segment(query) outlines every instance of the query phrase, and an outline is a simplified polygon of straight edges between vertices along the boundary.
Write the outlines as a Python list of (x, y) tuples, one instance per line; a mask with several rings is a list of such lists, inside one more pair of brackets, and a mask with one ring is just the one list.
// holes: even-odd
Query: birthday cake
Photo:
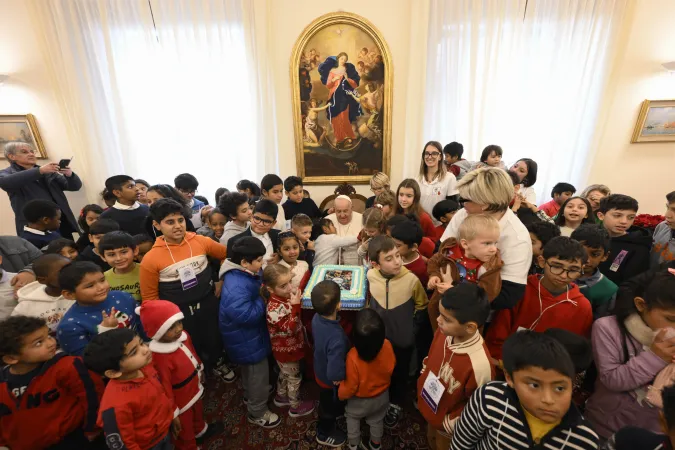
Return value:
[(367, 292), (368, 292), (366, 274), (363, 266), (318, 265), (313, 268), (313, 272), (304, 292), (302, 300), (302, 308), (308, 309), (312, 309), (311, 298), (311, 293), (315, 285), (320, 282), (325, 280), (329, 280), (333, 281), (339, 285), (341, 290), (341, 308), (345, 310), (357, 310), (365, 307)]

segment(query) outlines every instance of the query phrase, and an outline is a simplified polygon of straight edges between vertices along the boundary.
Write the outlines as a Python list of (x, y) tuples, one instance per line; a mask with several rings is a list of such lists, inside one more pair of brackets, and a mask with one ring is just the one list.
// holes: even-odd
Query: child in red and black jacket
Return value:
[(103, 427), (107, 445), (112, 449), (139, 450), (163, 450), (171, 448), (169, 429), (175, 437), (180, 433), (181, 425), (178, 415), (179, 410), (167, 394), (152, 363), (152, 353), (146, 344), (129, 328), (119, 328), (94, 336), (85, 349), (83, 359), (89, 369), (110, 379), (101, 400), (97, 424)]
[(263, 273), (263, 285), (261, 289), (261, 294), (266, 301), (266, 317), (273, 355), (279, 367), (280, 371), (277, 383), (277, 393), (274, 400), (275, 405), (279, 407), (290, 406), (289, 417), (299, 417), (311, 414), (314, 410), (314, 405), (312, 401), (301, 401), (299, 393), (302, 379), (301, 375), (300, 362), (305, 357), (305, 345), (304, 330), (301, 320), (301, 291), (293, 287), (291, 270), (280, 264), (274, 264), (266, 267)]
[(173, 443), (178, 450), (197, 450), (200, 444), (221, 430), (220, 425), (209, 425), (204, 420), (202, 399), (204, 388), (201, 382), (203, 375), (203, 365), (194, 348), (189, 334), (183, 330), (182, 321), (184, 317), (178, 306), (171, 302), (163, 300), (152, 300), (144, 302), (137, 310), (146, 331), (151, 340), (149, 347), (152, 352), (153, 363), (169, 398), (177, 407), (182, 430)]
[[(103, 387), (101, 378), (87, 370), (81, 358), (58, 353), (55, 339), (50, 336), (48, 327), (44, 319), (24, 316), (14, 316), (0, 322), (0, 355), (5, 366), (0, 372), (0, 445), (15, 449), (41, 449), (45, 448), (67, 450), (88, 448), (90, 441), (101, 431), (96, 429), (96, 416)], [(40, 428), (37, 433), (36, 426)]]

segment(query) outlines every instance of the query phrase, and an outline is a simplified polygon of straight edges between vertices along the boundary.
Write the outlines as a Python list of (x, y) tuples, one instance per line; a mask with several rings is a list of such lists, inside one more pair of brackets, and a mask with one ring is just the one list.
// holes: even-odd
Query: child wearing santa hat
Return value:
[(220, 424), (208, 424), (204, 421), (202, 399), (204, 389), (201, 381), (203, 374), (203, 365), (193, 346), (190, 336), (183, 329), (182, 321), (184, 317), (178, 306), (171, 302), (163, 300), (144, 301), (136, 311), (140, 316), (143, 326), (151, 340), (149, 347), (153, 354), (153, 361), (166, 391), (177, 407), (182, 429), (174, 443), (177, 450), (197, 450), (202, 442), (222, 431)]

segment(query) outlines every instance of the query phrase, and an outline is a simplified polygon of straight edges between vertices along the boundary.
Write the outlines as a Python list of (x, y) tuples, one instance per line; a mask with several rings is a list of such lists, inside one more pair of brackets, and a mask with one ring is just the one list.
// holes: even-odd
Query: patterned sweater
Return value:
[(301, 308), (300, 304), (295, 305), (291, 305), (289, 299), (285, 299), (271, 294), (267, 304), (266, 314), (268, 331), (269, 331), (273, 356), (279, 362), (295, 362), (303, 359), (305, 342), (304, 335), (304, 328), (302, 324), (300, 316)]

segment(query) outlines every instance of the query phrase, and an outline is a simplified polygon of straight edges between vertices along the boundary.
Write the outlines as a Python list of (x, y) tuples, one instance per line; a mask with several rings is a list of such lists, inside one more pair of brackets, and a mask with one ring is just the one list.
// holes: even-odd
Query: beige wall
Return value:
[(665, 194), (675, 190), (675, 142), (665, 143), (647, 143), (631, 144), (630, 141), (642, 101), (646, 99), (654, 100), (675, 99), (675, 74), (670, 75), (661, 68), (662, 63), (675, 60), (675, 11), (672, 0), (644, 0), (634, 2), (634, 16), (623, 52), (623, 60), (619, 61), (612, 76), (614, 91), (606, 99), (605, 106), (608, 110), (607, 121), (600, 137), (599, 144), (587, 182), (607, 184), (614, 192), (627, 194), (637, 198), (640, 204), (640, 212), (664, 214)]
[[(62, 158), (69, 158), (73, 155), (61, 112), (54, 96), (47, 73), (31, 24), (26, 7), (21, 0), (0, 0), (0, 74), (9, 74), (10, 78), (0, 87), (0, 114), (34, 114), (50, 160), (58, 162)], [(7, 194), (3, 190), (0, 194), (0, 235), (15, 234), (14, 217)], [(83, 189), (78, 193), (66, 193), (72, 209), (76, 215), (86, 202)], [(8, 166), (6, 160), (0, 158), (0, 170)], [(77, 172), (77, 159), (72, 166)]]

